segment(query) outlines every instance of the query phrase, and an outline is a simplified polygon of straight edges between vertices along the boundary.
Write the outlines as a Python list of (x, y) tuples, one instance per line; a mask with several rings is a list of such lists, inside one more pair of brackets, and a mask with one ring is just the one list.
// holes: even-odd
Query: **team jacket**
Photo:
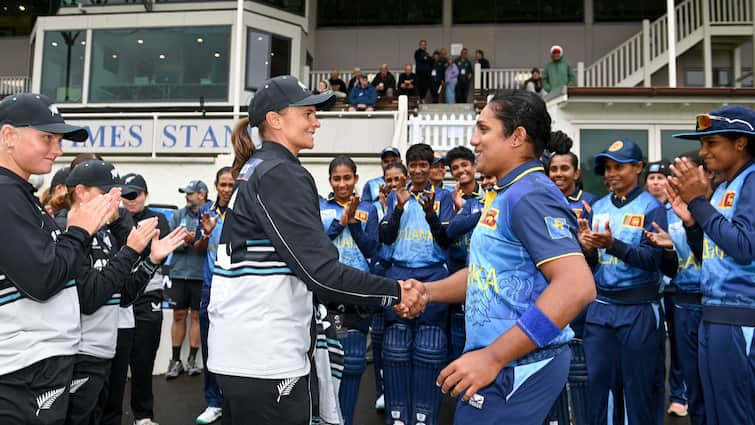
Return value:
[(104, 229), (95, 234), (86, 258), (81, 265), (81, 270), (76, 279), (81, 311), (81, 340), (78, 353), (109, 360), (115, 356), (119, 318), (119, 307), (129, 307), (143, 290), (158, 267), (146, 259), (142, 260), (137, 252), (124, 244), (132, 225), (131, 217), (127, 215), (111, 225), (109, 229)]
[[(549, 283), (539, 268), (543, 264), (562, 257), (583, 255), (577, 237), (577, 219), (568, 207), (563, 195), (544, 173), (541, 161), (530, 161), (519, 166), (506, 175), (493, 189), (487, 192), (482, 216), (471, 237), (465, 307), (466, 344), (465, 352), (486, 347), (514, 325), (524, 312), (534, 304)], [(568, 324), (549, 344), (506, 366), (527, 364), (552, 357), (563, 349), (574, 335)]]
[(688, 243), (685, 228), (682, 221), (670, 207), (667, 207), (668, 233), (672, 240), (677, 257), (676, 272), (671, 282), (679, 291), (684, 292), (699, 293), (701, 290), (700, 284), (701, 280), (701, 263), (700, 259), (696, 257)]
[(696, 238), (690, 233), (690, 245), (697, 245), (697, 249), (702, 255), (703, 320), (745, 326), (755, 326), (755, 217), (753, 210), (755, 203), (755, 163), (750, 162), (730, 181), (724, 182), (717, 188), (709, 202), (703, 197), (696, 198), (689, 203), (689, 209), (698, 224), (704, 232), (704, 239)]
[[(207, 203), (199, 208), (198, 215), (198, 220), (201, 220), (202, 215), (206, 212), (210, 213), (211, 218), (218, 217), (218, 220), (208, 240), (207, 251), (205, 255), (205, 260), (203, 278), (205, 286), (210, 287), (212, 282), (212, 274), (214, 265), (216, 258), (217, 248), (222, 230), (226, 209), (219, 206), (217, 202)], [(200, 240), (202, 233), (201, 221), (198, 222), (195, 234), (195, 240)]]
[(445, 264), (446, 260), (446, 248), (452, 243), (446, 234), (446, 229), (453, 215), (453, 208), (449, 193), (444, 190), (439, 190), (428, 184), (427, 189), (435, 192), (434, 214), (427, 218), (419, 199), (421, 194), (412, 193), (404, 206), (403, 210), (396, 208), (396, 192), (392, 192), (387, 199), (387, 210), (379, 229), (380, 241), (384, 244), (391, 245), (392, 253), (392, 263), (399, 266), (409, 268), (428, 267)]
[(656, 222), (662, 229), (667, 230), (667, 220), (665, 210), (658, 200), (638, 186), (620, 200), (610, 193), (593, 204), (592, 225), (598, 224), (599, 231), (604, 232), (605, 222), (610, 222), (610, 229), (616, 241), (610, 249), (599, 248), (594, 272), (599, 299), (622, 303), (641, 303), (657, 300), (659, 291), (660, 271), (664, 249), (653, 246), (644, 236), (644, 230), (655, 232), (651, 222)]
[(312, 345), (313, 292), (322, 300), (351, 304), (392, 306), (400, 301), (400, 289), (396, 281), (372, 275), (340, 263), (337, 250), (323, 230), (314, 180), (294, 155), (280, 144), (265, 141), (242, 169), (225, 218), (215, 263), (208, 314), (210, 319), (208, 368), (215, 373), (237, 376), (274, 379), (307, 375), (310, 370), (309, 352)]
[(451, 220), (447, 228), (447, 236), (453, 242), (448, 250), (449, 264), (449, 268), (451, 272), (467, 266), (468, 253), (472, 232), (479, 221), (484, 204), (484, 200), (485, 192), (478, 183), (474, 191), (469, 194), (462, 195), (465, 201), (462, 207), (459, 211)]
[(63, 233), (33, 195), (33, 187), (10, 170), (0, 167), (0, 220), (5, 224), (3, 240), (0, 244), (0, 375), (8, 374), (50, 357), (76, 354), (80, 337), (80, 312), (75, 279), (79, 264), (90, 243), (90, 237), (84, 229), (71, 227)]

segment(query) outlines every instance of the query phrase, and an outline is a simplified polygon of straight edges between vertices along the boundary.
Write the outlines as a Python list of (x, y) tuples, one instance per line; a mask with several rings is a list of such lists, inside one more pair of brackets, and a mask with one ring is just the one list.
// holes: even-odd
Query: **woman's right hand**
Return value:
[(119, 200), (108, 194), (96, 197), (88, 202), (71, 205), (67, 218), (67, 223), (69, 227), (74, 226), (84, 229), (91, 236), (95, 234), (108, 220), (118, 209)]
[(132, 229), (127, 239), (126, 245), (138, 253), (141, 254), (144, 250), (151, 242), (156, 233), (159, 235), (159, 230), (157, 230), (157, 219), (155, 216), (144, 221), (136, 228)]

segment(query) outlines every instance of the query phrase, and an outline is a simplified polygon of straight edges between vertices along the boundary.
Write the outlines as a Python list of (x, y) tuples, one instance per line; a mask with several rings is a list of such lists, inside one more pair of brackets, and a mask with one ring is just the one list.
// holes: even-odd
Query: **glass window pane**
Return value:
[(226, 26), (211, 27), (186, 27), (97, 30), (93, 32), (90, 96), (90, 102), (145, 102), (182, 101), (199, 103), (201, 97), (206, 101), (227, 101), (228, 95), (230, 36), (230, 27)]
[(290, 74), (291, 40), (288, 38), (256, 30), (249, 28), (247, 34), (246, 90), (254, 90), (258, 89), (262, 82), (272, 77)]
[(675, 158), (692, 151), (697, 152), (701, 146), (698, 140), (689, 140), (674, 138), (672, 135), (677, 133), (694, 131), (694, 125), (692, 125), (688, 128), (673, 130), (661, 130), (661, 138), (662, 158), (671, 161)]
[(504, 1), (488, 0), (455, 0), (453, 4), (453, 20), (454, 24), (473, 23), (499, 23), (522, 22), (579, 22), (583, 20), (584, 0), (508, 0)]
[(588, 192), (601, 196), (605, 195), (607, 192), (603, 183), (603, 177), (595, 174), (594, 169), (594, 157), (609, 147), (611, 143), (621, 138), (627, 138), (634, 141), (639, 145), (643, 152), (645, 161), (647, 160), (648, 142), (648, 130), (630, 130), (582, 129), (580, 132), (580, 167), (582, 174), (583, 188)]
[(305, 15), (305, 0), (252, 0), (255, 2), (276, 8), (281, 9), (285, 11), (303, 16)]
[(694, 68), (690, 67), (685, 69), (685, 86), (690, 87), (704, 87), (704, 71), (700, 68)]
[(442, 24), (443, 0), (416, 0), (412, 1), (392, 0), (387, 0), (380, 2), (355, 2), (348, 0), (318, 0), (317, 5), (317, 23), (318, 27), (333, 26), (393, 25), (411, 25)]
[[(655, 19), (666, 13), (666, 0), (641, 0), (627, 1), (605, 0), (594, 0), (594, 7), (595, 21), (638, 21), (644, 19)], [(678, 0), (674, 3), (681, 3)]]
[(44, 33), (44, 45), (42, 65), (41, 93), (58, 102), (80, 102), (83, 82), (84, 58), (86, 32), (82, 30), (70, 30), (66, 31), (48, 31)]

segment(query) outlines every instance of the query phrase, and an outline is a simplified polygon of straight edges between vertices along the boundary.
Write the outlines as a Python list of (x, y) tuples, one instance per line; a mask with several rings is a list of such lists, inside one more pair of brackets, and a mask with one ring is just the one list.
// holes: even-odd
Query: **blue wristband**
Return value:
[(544, 347), (559, 335), (561, 331), (537, 306), (533, 304), (516, 322), (525, 334), (539, 347)]

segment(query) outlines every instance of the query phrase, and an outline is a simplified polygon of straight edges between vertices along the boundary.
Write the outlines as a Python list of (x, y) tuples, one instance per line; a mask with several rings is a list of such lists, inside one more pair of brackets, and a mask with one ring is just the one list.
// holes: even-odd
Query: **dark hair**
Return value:
[(550, 160), (555, 156), (567, 156), (575, 170), (579, 169), (579, 161), (577, 155), (570, 151), (573, 145), (573, 140), (566, 134), (559, 130), (552, 133), (546, 148), (549, 153), (546, 166), (549, 166)]
[(91, 153), (81, 153), (74, 158), (70, 164), (70, 170), (72, 170), (81, 163), (92, 160), (98, 160), (103, 161), (103, 158), (99, 154)]
[(423, 143), (419, 143), (411, 146), (407, 149), (406, 154), (406, 158), (407, 164), (413, 161), (427, 161), (431, 166), (434, 158), (434, 152), (432, 148), (428, 145)]
[(399, 161), (395, 161), (386, 166), (384, 170), (384, 175), (388, 170), (392, 169), (397, 168), (401, 170), (404, 176), (408, 176), (408, 171), (405, 165)]
[(484, 57), (484, 53), (483, 50), (479, 49), (478, 50), (477, 48), (476, 53), (480, 53), (481, 56)]
[(217, 186), (218, 183), (220, 178), (223, 174), (229, 173), (233, 175), (232, 171), (232, 167), (231, 167), (226, 166), (221, 168), (217, 171), (215, 180), (214, 184)]
[[(248, 131), (248, 127), (250, 122), (248, 117), (242, 118), (236, 123), (232, 132), (231, 139), (235, 156), (231, 169), (232, 176), (236, 179), (245, 163), (246, 163), (255, 151), (255, 147)], [(258, 127), (261, 135), (263, 127), (261, 123)]]
[(755, 157), (755, 136), (734, 132), (729, 133), (722, 133), (721, 135), (729, 140), (733, 143), (740, 137), (747, 137), (747, 151), (751, 156)]
[(475, 157), (474, 152), (467, 148), (463, 146), (457, 146), (448, 151), (448, 152), (445, 156), (445, 160), (446, 164), (450, 167), (454, 160), (461, 159), (465, 159), (469, 161), (473, 164), (475, 163)]
[(494, 112), (496, 118), (502, 122), (504, 136), (509, 137), (517, 127), (523, 127), (527, 135), (527, 141), (533, 145), (533, 158), (539, 158), (542, 154), (551, 135), (551, 118), (541, 97), (535, 93), (521, 90), (502, 90), (497, 92), (488, 104)]
[(350, 157), (343, 155), (339, 155), (332, 160), (329, 165), (329, 175), (330, 177), (337, 167), (341, 166), (345, 166), (351, 169), (352, 172), (356, 175), (357, 171), (357, 167), (354, 161)]

